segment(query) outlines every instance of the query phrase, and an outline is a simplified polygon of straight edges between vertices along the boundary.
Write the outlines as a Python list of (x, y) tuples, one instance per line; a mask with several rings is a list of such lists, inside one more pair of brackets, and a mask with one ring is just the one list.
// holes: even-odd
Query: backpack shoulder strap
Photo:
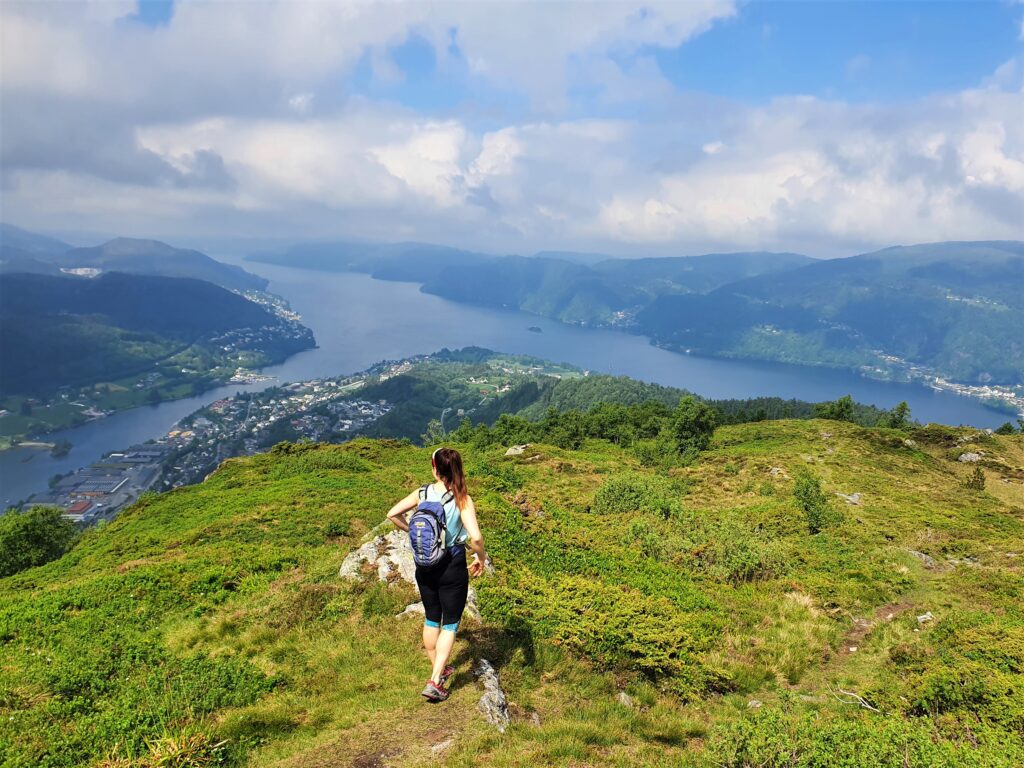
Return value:
[(418, 493), (420, 501), (425, 501), (427, 496), (427, 492), (430, 484), (425, 484), (420, 487)]
[[(451, 491), (447, 491), (442, 500), (442, 504), (446, 505), (450, 502), (455, 503), (455, 494)], [(461, 510), (458, 510), (460, 514), (459, 517), (459, 525), (455, 536), (456, 540), (465, 531), (465, 527), (461, 519)], [(457, 504), (456, 505), (456, 509), (458, 509)]]

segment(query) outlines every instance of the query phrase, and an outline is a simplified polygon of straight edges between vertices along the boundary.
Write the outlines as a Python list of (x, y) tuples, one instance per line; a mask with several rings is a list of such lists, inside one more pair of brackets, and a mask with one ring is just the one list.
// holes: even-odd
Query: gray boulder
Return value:
[(415, 585), (415, 567), (407, 533), (396, 529), (388, 533), (375, 537), (346, 556), (338, 574), (344, 578), (359, 578), (365, 564), (370, 564), (377, 572), (378, 578), (382, 581), (392, 581), (399, 579)]

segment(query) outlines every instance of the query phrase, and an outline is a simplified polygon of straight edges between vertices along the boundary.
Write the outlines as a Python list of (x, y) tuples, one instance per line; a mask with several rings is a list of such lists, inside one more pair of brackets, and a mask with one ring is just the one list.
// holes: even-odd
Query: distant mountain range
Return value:
[(58, 240), (33, 233), (8, 224), (0, 224), (0, 273), (31, 273), (56, 275), (75, 270), (81, 270), (192, 278), (205, 280), (230, 290), (264, 290), (269, 281), (236, 266), (222, 263), (198, 251), (176, 248), (156, 240), (125, 238), (117, 238), (93, 247), (77, 248)]
[(801, 268), (743, 279), (701, 295), (661, 296), (637, 316), (638, 328), (658, 342), (671, 347), (732, 356), (856, 367), (901, 366), (890, 358), (899, 358), (906, 365), (924, 366), (955, 381), (976, 384), (1024, 384), (1024, 242), (965, 242), (896, 247), (848, 258), (817, 262)]
[(498, 256), (421, 243), (371, 244), (343, 242), (295, 246), (283, 253), (249, 256), (250, 261), (329, 271), (350, 271), (367, 273), (376, 279), (419, 282), (424, 291), (457, 301), (495, 307), (514, 308), (566, 322), (593, 325), (622, 323), (619, 313), (635, 311), (664, 294), (705, 292), (739, 279), (809, 264), (815, 260), (798, 254), (766, 252), (715, 254), (692, 257), (633, 259), (617, 259), (588, 254), (542, 252), (530, 257), (514, 255)]
[(937, 376), (968, 385), (1024, 385), (1024, 243), (1012, 242), (952, 242), (896, 247), (842, 259), (819, 260), (793, 253), (730, 253), (671, 258), (601, 259), (592, 254), (517, 256), (495, 256), (415, 243), (384, 245), (341, 243), (296, 246), (281, 254), (250, 257), (254, 261), (325, 270), (366, 272), (379, 279), (420, 282), (423, 291), (461, 302), (522, 310), (568, 323), (618, 327), (649, 336), (657, 345), (692, 353), (854, 369), (873, 375), (901, 379)]

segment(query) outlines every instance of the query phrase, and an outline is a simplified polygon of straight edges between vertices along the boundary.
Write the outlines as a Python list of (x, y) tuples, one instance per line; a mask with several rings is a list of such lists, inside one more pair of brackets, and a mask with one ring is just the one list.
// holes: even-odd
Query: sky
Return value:
[(30, 2), (0, 3), (0, 218), (27, 229), (79, 237), (125, 235), (179, 242), (276, 242), (332, 239), (419, 240), (501, 253), (572, 249), (641, 256), (728, 250), (794, 250), (817, 256), (846, 255), (895, 244), (960, 239), (1024, 239), (1024, 4), (1018, 0), (954, 2), (792, 2), (720, 0), (685, 2), (329, 2), (325, 0)]

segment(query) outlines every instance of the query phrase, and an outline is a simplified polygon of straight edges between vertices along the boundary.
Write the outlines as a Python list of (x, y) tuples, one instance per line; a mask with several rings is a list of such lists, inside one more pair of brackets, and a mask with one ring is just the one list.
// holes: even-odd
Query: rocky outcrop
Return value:
[(504, 455), (507, 456), (517, 456), (523, 454), (530, 444), (523, 444), (521, 445), (515, 445), (508, 448)]
[(491, 663), (485, 659), (479, 659), (473, 671), (478, 680), (484, 686), (484, 693), (478, 703), (478, 708), (483, 714), (486, 720), (503, 733), (510, 723), (510, 717), (508, 703), (500, 684), (497, 672)]
[(959, 455), (958, 461), (962, 463), (972, 463), (980, 461), (983, 455), (981, 452), (966, 452)]
[(396, 614), (396, 618), (398, 618), (407, 615), (425, 615), (425, 609), (422, 602), (410, 603), (402, 612)]
[(850, 494), (837, 493), (835, 494), (851, 505), (861, 505), (862, 501), (862, 494), (858, 492)]
[(925, 568), (931, 569), (936, 567), (936, 562), (934, 558), (927, 554), (916, 550), (907, 550), (908, 553), (922, 562)]
[(399, 579), (415, 585), (415, 567), (407, 533), (396, 529), (386, 534), (377, 536), (350, 553), (343, 562), (339, 574), (342, 578), (357, 578), (364, 572), (364, 568), (371, 567), (375, 569), (378, 577), (381, 581), (393, 582)]

